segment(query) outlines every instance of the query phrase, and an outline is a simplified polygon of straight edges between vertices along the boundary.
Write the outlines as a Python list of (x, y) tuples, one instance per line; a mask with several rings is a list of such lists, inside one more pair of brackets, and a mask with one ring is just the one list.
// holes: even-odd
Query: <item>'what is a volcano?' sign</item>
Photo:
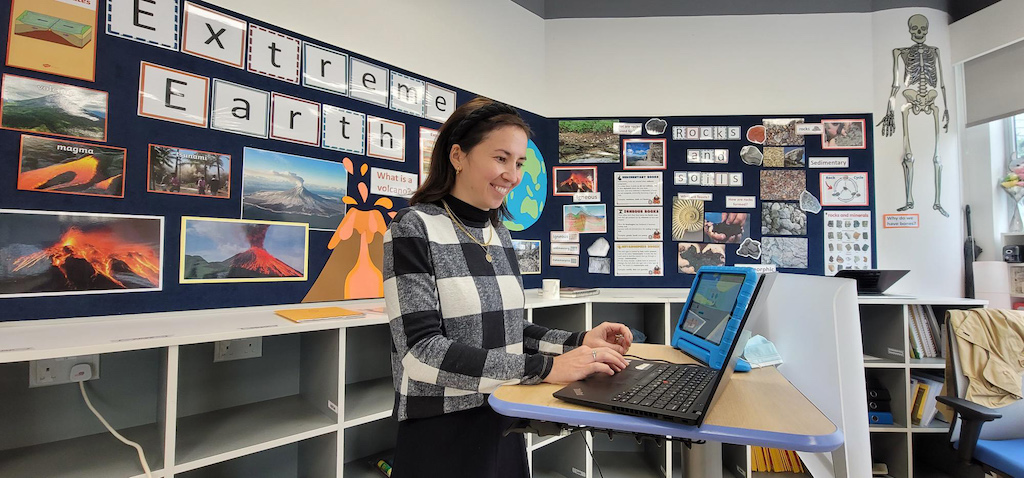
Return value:
[(372, 194), (388, 196), (394, 196), (407, 198), (411, 197), (413, 193), (418, 186), (418, 178), (416, 174), (377, 168), (373, 168), (371, 172), (370, 190)]

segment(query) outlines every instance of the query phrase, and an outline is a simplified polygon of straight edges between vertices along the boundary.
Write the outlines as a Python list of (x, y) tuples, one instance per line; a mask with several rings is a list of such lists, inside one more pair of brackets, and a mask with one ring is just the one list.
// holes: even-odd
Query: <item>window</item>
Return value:
[(1019, 159), (1024, 159), (1024, 113), (1015, 116), (1011, 118), (1012, 123), (1013, 141), (1014, 141), (1016, 156)]

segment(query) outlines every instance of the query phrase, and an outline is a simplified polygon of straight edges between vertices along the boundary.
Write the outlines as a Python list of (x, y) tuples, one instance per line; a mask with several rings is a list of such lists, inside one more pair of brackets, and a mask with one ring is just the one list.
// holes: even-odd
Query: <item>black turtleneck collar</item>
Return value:
[(459, 199), (448, 193), (444, 198), (452, 212), (461, 220), (463, 224), (470, 227), (481, 228), (485, 227), (489, 221), (491, 212), (488, 210), (482, 210)]

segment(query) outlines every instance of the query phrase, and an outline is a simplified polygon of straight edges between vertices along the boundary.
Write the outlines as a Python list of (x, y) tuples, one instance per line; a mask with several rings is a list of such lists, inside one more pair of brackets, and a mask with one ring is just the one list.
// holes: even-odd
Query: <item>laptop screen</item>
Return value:
[(681, 329), (716, 345), (720, 345), (726, 327), (736, 306), (745, 277), (743, 274), (722, 273), (711, 273), (698, 275), (698, 282), (692, 285), (695, 290), (688, 309), (685, 311)]

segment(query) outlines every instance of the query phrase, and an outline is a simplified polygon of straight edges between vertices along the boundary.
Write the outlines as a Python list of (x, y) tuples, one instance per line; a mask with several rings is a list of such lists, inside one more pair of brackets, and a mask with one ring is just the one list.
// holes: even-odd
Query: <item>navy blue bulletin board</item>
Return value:
[[(359, 174), (359, 166), (419, 173), (419, 127), (439, 129), (438, 122), (349, 97), (272, 78), (174, 50), (105, 33), (109, 1), (100, 1), (96, 41), (96, 74), (93, 82), (7, 66), (0, 67), (0, 73), (65, 84), (109, 93), (107, 140), (91, 144), (127, 148), (123, 199), (17, 190), (21, 131), (0, 128), (0, 209), (56, 211), (162, 216), (164, 220), (162, 290), (150, 292), (0, 298), (0, 321), (105, 315), (294, 303), (301, 301), (315, 281), (331, 253), (327, 247), (332, 231), (309, 230), (308, 281), (293, 282), (178, 284), (182, 216), (238, 219), (240, 215), (243, 149), (249, 147), (339, 162), (348, 156), (356, 166), (356, 174), (349, 176), (348, 194), (355, 197), (356, 183), (370, 179)], [(819, 136), (806, 136), (806, 157), (849, 157), (848, 169), (804, 169), (807, 189), (817, 197), (819, 172), (867, 172), (869, 206), (827, 209), (874, 211), (871, 116), (865, 114), (663, 117), (668, 123), (662, 135), (643, 134), (632, 138), (666, 138), (667, 166), (663, 171), (664, 225), (664, 277), (624, 277), (588, 273), (586, 248), (599, 236), (608, 240), (614, 265), (614, 203), (613, 172), (622, 171), (622, 162), (596, 165), (600, 193), (608, 211), (608, 233), (581, 235), (580, 268), (549, 266), (550, 232), (562, 230), (562, 206), (571, 203), (572, 197), (551, 195), (554, 166), (569, 166), (558, 162), (558, 121), (520, 110), (532, 129), (534, 141), (543, 155), (548, 179), (546, 204), (538, 221), (526, 230), (511, 233), (514, 239), (541, 240), (543, 265), (540, 274), (522, 276), (526, 288), (538, 288), (542, 278), (561, 278), (564, 285), (608, 287), (689, 287), (693, 276), (676, 272), (676, 245), (671, 236), (671, 198), (680, 192), (714, 194), (704, 209), (725, 212), (725, 195), (758, 196), (760, 167), (741, 163), (739, 150), (750, 143), (746, 139), (685, 141), (672, 139), (673, 126), (739, 126), (743, 133), (766, 118), (803, 118), (808, 124), (827, 119), (865, 119), (865, 149), (822, 150)], [(145, 62), (268, 92), (274, 92), (400, 122), (405, 125), (405, 162), (398, 162), (284, 141), (247, 136), (138, 116), (141, 62)], [(231, 154), (231, 198), (223, 200), (147, 192), (148, 144), (154, 144)], [(340, 53), (455, 92), (457, 105), (468, 101), (477, 95), (347, 50), (341, 45), (330, 45), (200, 1), (191, 3)], [(742, 172), (743, 187), (673, 186), (673, 171)], [(823, 216), (808, 214), (808, 268), (782, 271), (823, 274)], [(729, 149), (729, 164), (687, 164), (686, 149)], [(751, 238), (760, 239), (760, 201), (757, 208), (735, 212), (751, 212)], [(736, 255), (737, 244), (726, 244), (727, 264), (757, 262)], [(179, 14), (186, 1), (156, 0), (142, 5), (175, 4)], [(0, 9), (0, 23), (10, 26), (11, 9)], [(405, 199), (392, 196), (394, 212), (408, 205)], [(618, 121), (644, 123), (649, 117), (617, 117)], [(876, 261), (873, 219), (871, 226), (871, 263)], [(2, 50), (7, 51), (7, 35), (1, 35)], [(46, 138), (46, 133), (24, 133)]]
[[(240, 218), (243, 147), (250, 147), (340, 162), (347, 156), (356, 164), (356, 174), (349, 176), (348, 193), (355, 197), (360, 165), (415, 173), (419, 171), (419, 127), (438, 129), (441, 123), (348, 97), (279, 80), (177, 51), (106, 34), (107, 1), (100, 1), (96, 39), (97, 47), (96, 76), (93, 82), (6, 66), (0, 67), (2, 73), (104, 91), (109, 94), (107, 140), (95, 145), (127, 148), (124, 199), (17, 190), (20, 132), (0, 128), (0, 209), (59, 211), (164, 216), (162, 291), (147, 292), (0, 298), (0, 321), (105, 315), (293, 303), (301, 301), (316, 279), (331, 253), (327, 246), (333, 232), (309, 230), (308, 281), (293, 282), (198, 284), (178, 284), (181, 216)], [(406, 157), (403, 163), (288, 142), (247, 136), (138, 116), (140, 65), (143, 61), (206, 77), (343, 108), (405, 124)], [(232, 155), (231, 200), (147, 193), (148, 145), (152, 143)], [(332, 45), (199, 1), (192, 3), (316, 45), (338, 51), (401, 74), (455, 91), (458, 105), (472, 99), (475, 94), (346, 50), (343, 45)], [(553, 121), (522, 110), (534, 133), (534, 140), (546, 155), (557, 148), (557, 132)], [(11, 8), (0, 9), (0, 23), (9, 27)], [(407, 200), (393, 196), (393, 212), (407, 206)], [(157, 4), (177, 3), (180, 12), (186, 1), (156, 0)], [(142, 9), (157, 9), (154, 3), (143, 2)], [(8, 38), (4, 33), (0, 50), (6, 51)], [(372, 195), (367, 202), (372, 204), (377, 197)]]
[[(614, 173), (623, 171), (621, 154), (619, 163), (558, 163), (558, 157), (545, 152), (549, 181), (554, 181), (553, 166), (597, 166), (597, 187), (608, 213), (608, 233), (580, 233), (580, 267), (551, 267), (549, 257), (550, 248), (548, 231), (562, 231), (562, 205), (572, 204), (573, 197), (549, 195), (539, 226), (513, 235), (516, 239), (538, 239), (542, 241), (543, 274), (523, 276), (527, 287), (540, 287), (540, 278), (560, 278), (563, 286), (657, 288), (675, 288), (690, 287), (694, 275), (677, 272), (677, 243), (672, 240), (671, 228), (672, 198), (679, 193), (712, 193), (713, 199), (705, 203), (705, 212), (750, 212), (751, 239), (761, 240), (761, 199), (755, 209), (725, 209), (726, 195), (760, 196), (760, 171), (796, 168), (770, 168), (745, 164), (740, 159), (740, 149), (749, 144), (761, 150), (765, 147), (747, 140), (746, 130), (770, 118), (802, 118), (805, 123), (818, 123), (829, 119), (864, 120), (864, 149), (824, 149), (819, 135), (805, 135), (805, 157), (848, 158), (848, 168), (802, 168), (806, 179), (805, 189), (820, 199), (818, 174), (833, 172), (864, 172), (868, 179), (868, 206), (825, 207), (819, 214), (807, 213), (807, 236), (785, 236), (808, 238), (807, 269), (777, 268), (780, 272), (803, 273), (820, 275), (825, 274), (824, 211), (870, 211), (872, 215), (870, 226), (871, 263), (876, 264), (874, 197), (874, 160), (871, 114), (823, 114), (745, 115), (741, 116), (661, 116), (667, 123), (664, 133), (656, 135), (648, 134), (646, 129), (639, 135), (619, 138), (655, 138), (666, 139), (667, 166), (663, 171), (664, 225), (663, 245), (664, 277), (615, 277), (614, 272)], [(741, 172), (743, 176), (743, 187), (676, 186), (672, 183), (674, 171)], [(739, 126), (742, 134), (739, 140), (673, 140), (673, 126)], [(592, 274), (588, 272), (588, 247), (599, 237), (605, 238), (611, 247), (612, 274)], [(729, 149), (728, 164), (693, 164), (686, 161), (687, 149)], [(741, 264), (760, 264), (758, 260), (735, 255), (740, 244), (726, 244), (726, 265)], [(646, 123), (652, 117), (615, 117), (618, 121), (626, 123)], [(561, 118), (567, 120), (608, 118)]]

